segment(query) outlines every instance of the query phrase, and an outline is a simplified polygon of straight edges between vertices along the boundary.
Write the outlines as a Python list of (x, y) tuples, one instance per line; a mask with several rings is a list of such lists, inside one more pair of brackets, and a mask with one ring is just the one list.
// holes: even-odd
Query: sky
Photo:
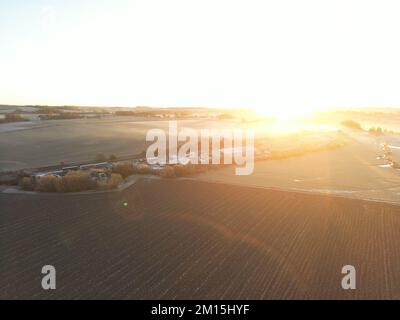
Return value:
[(316, 109), (332, 107), (400, 107), (400, 1), (340, 0), (278, 0), (274, 1), (238, 0), (140, 0), (136, 1), (120, 0), (101, 1), (75, 0), (62, 1), (40, 0), (0, 0), (0, 104), (20, 104), (183, 107), (188, 106), (255, 108), (263, 113), (294, 114)]

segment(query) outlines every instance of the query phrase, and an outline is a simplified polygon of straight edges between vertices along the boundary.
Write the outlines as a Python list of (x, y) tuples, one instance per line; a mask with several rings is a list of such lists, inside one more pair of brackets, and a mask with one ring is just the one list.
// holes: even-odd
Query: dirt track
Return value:
[[(309, 195), (200, 182), (171, 180), (143, 180), (122, 192), (93, 195), (22, 195), (0, 194), (0, 250), (1, 254), (0, 277), (0, 298), (103, 298), (198, 299), (339, 298), (400, 298), (400, 292), (400, 206), (315, 195)], [(57, 272), (57, 291), (45, 291), (40, 288), (41, 267), (46, 264), (55, 265)], [(341, 267), (346, 264), (353, 264), (357, 270), (357, 290), (347, 291), (341, 289)]]

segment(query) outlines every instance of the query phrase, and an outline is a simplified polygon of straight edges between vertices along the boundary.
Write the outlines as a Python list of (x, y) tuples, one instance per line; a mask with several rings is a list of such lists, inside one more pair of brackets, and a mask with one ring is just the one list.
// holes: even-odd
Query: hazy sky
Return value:
[(254, 107), (265, 111), (294, 113), (308, 108), (338, 106), (400, 106), (400, 1), (336, 0), (294, 1), (282, 0), (271, 1), (199, 0), (88, 1), (0, 0), (0, 103), (19, 104), (47, 104), (187, 106)]

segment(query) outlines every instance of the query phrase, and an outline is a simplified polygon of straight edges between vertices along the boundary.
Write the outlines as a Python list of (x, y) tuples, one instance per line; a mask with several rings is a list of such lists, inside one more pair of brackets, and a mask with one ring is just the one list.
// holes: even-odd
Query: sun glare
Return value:
[(304, 118), (311, 115), (315, 110), (309, 107), (305, 106), (296, 106), (292, 107), (288, 107), (266, 108), (256, 108), (256, 113), (261, 116), (271, 117), (281, 122), (289, 121), (292, 122), (299, 119)]

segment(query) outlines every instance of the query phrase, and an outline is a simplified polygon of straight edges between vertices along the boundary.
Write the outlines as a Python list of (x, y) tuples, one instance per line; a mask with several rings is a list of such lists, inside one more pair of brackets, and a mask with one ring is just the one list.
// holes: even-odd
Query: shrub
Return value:
[(5, 119), (8, 121), (20, 121), (24, 119), (19, 114), (15, 113), (7, 113), (9, 114), (5, 114)]
[(14, 113), (11, 113), (5, 114), (5, 118), (4, 119), (0, 119), (0, 123), (15, 122), (23, 121), (27, 121), (27, 119), (22, 118), (19, 114), (12, 112)]
[(231, 114), (227, 113), (224, 113), (219, 115), (216, 117), (220, 120), (229, 119), (235, 119), (235, 116)]
[(346, 120), (340, 123), (342, 124), (342, 125), (349, 128), (359, 130), (363, 130), (360, 124), (360, 123), (357, 122), (352, 120)]
[(112, 171), (113, 173), (120, 174), (124, 179), (130, 175), (131, 175), (137, 172), (136, 167), (129, 163), (125, 163), (123, 164), (119, 164), (115, 166), (113, 166)]
[(188, 164), (184, 165), (182, 164), (178, 164), (174, 166), (175, 175), (178, 177), (187, 176), (195, 173), (195, 166), (192, 164)]
[(115, 188), (124, 181), (121, 175), (119, 174), (111, 174), (110, 178), (107, 183), (110, 188)]
[(112, 161), (116, 161), (117, 159), (116, 155), (112, 154), (109, 156), (109, 160)]
[(135, 171), (140, 174), (151, 174), (152, 172), (152, 170), (150, 166), (146, 164), (140, 164), (136, 166), (136, 170)]
[(384, 132), (381, 127), (376, 127), (378, 128), (372, 127), (369, 129), (369, 133), (377, 135), (382, 135)]
[(91, 178), (90, 173), (82, 171), (70, 171), (61, 179), (61, 186), (59, 191), (64, 192), (76, 192), (95, 189), (97, 187), (97, 183)]
[(210, 165), (204, 164), (199, 164), (195, 166), (195, 171), (198, 173), (204, 173), (208, 171)]
[(36, 188), (37, 191), (46, 192), (59, 192), (61, 189), (61, 179), (57, 177), (53, 176), (42, 176), (37, 183)]
[(166, 167), (162, 168), (159, 172), (159, 175), (163, 178), (174, 178), (175, 176), (175, 171), (173, 167)]
[(118, 187), (123, 181), (123, 179), (121, 175), (120, 174), (112, 173), (108, 181), (104, 182), (98, 182), (98, 188), (101, 189), (113, 189)]
[(23, 177), (21, 181), (20, 180), (20, 185), (21, 189), (26, 191), (30, 191), (34, 190), (34, 184), (31, 178), (29, 177)]

